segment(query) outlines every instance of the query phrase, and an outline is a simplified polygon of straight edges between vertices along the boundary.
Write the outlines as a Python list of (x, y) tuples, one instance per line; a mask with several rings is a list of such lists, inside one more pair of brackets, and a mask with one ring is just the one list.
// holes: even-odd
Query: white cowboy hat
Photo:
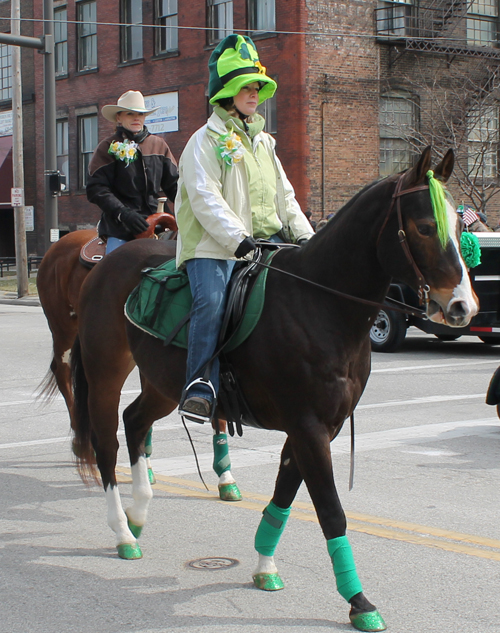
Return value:
[(139, 113), (148, 115), (159, 109), (159, 107), (148, 110), (145, 105), (144, 98), (141, 92), (129, 90), (120, 96), (117, 101), (117, 105), (107, 105), (103, 106), (101, 111), (103, 116), (109, 121), (116, 122), (115, 116), (119, 112), (126, 111)]

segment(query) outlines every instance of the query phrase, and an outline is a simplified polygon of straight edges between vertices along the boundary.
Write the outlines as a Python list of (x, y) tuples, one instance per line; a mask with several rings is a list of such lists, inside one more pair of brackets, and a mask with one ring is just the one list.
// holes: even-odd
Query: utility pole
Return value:
[[(24, 189), (23, 142), (22, 84), (21, 65), (21, 48), (15, 45), (12, 49), (12, 98), (13, 120), (13, 188), (21, 191), (21, 205), (13, 206), (14, 212), (16, 269), (18, 298), (28, 295), (28, 277), (27, 254), (25, 222)], [(20, 0), (11, 0), (11, 35), (20, 36)]]
[(50, 175), (57, 174), (56, 135), (56, 100), (55, 77), (54, 40), (54, 0), (44, 0), (43, 10), (44, 26), (44, 111), (45, 145), (45, 246), (46, 251), (52, 243), (59, 240), (58, 207), (57, 192), (51, 189), (49, 183)]

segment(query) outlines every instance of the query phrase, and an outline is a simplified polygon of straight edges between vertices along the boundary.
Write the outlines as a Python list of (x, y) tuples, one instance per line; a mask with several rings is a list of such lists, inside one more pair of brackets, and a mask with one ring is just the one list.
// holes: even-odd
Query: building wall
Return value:
[[(130, 89), (139, 90), (148, 96), (178, 90), (179, 102), (179, 130), (163, 135), (177, 160), (187, 140), (206, 121), (208, 110), (206, 95), (208, 80), (208, 60), (213, 47), (206, 46), (206, 4), (205, 0), (194, 0), (189, 3), (179, 3), (179, 26), (192, 26), (200, 29), (179, 29), (179, 53), (165, 58), (154, 59), (152, 30), (145, 27), (143, 33), (143, 61), (120, 65), (119, 27), (104, 25), (97, 26), (98, 50), (98, 70), (82, 74), (76, 73), (76, 25), (68, 24), (69, 77), (56, 80), (58, 117), (68, 117), (70, 140), (70, 192), (58, 197), (59, 223), (62, 229), (73, 230), (97, 222), (100, 216), (99, 208), (87, 202), (85, 192), (76, 189), (78, 171), (77, 124), (78, 113), (94, 110), (99, 113), (103, 105), (115, 103), (120, 94)], [(261, 61), (271, 75), (278, 79), (278, 131), (276, 135), (279, 155), (290, 179), (295, 186), (299, 202), (307, 208), (308, 181), (303, 159), (307, 148), (305, 123), (307, 97), (305, 86), (304, 60), (300, 46), (300, 37), (275, 35), (255, 38)], [(37, 209), (43, 210), (43, 112), (38, 112), (36, 133), (37, 177)], [(277, 22), (280, 30), (299, 30), (301, 12), (292, 11), (288, 0), (277, 0)], [(119, 2), (100, 0), (97, 4), (97, 22), (116, 23), (120, 21)], [(234, 0), (234, 30), (247, 29), (246, 0)], [(36, 90), (41, 96), (43, 88), (42, 58), (38, 55), (35, 61)], [(99, 115), (99, 141), (112, 132), (114, 126)], [(143, 23), (152, 23), (153, 2), (143, 2)], [(41, 213), (37, 215), (39, 250), (43, 253), (43, 218)], [(76, 19), (76, 0), (69, 0), (63, 4), (67, 6), (69, 22)], [(41, 17), (42, 7), (36, 6), (36, 17)], [(42, 27), (36, 24), (35, 28), (41, 35)]]

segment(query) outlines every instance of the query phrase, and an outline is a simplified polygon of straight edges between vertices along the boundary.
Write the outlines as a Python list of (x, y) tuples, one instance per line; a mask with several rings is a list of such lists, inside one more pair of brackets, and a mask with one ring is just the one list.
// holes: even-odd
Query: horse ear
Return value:
[(434, 170), (434, 174), (436, 178), (445, 183), (447, 182), (450, 177), (453, 170), (454, 164), (454, 151), (450, 148), (440, 163), (436, 167)]
[(431, 158), (431, 146), (427, 146), (422, 153), (417, 164), (412, 168), (406, 172), (404, 179), (403, 188), (410, 188), (423, 183), (425, 179), (427, 172), (430, 168)]

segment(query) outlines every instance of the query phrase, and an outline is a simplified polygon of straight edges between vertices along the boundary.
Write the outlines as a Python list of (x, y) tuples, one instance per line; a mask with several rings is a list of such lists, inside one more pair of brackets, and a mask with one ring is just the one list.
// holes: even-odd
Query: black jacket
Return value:
[(145, 217), (157, 212), (158, 199), (162, 190), (170, 202), (174, 201), (177, 190), (178, 171), (174, 158), (167, 144), (160, 137), (146, 133), (146, 137), (139, 144), (139, 157), (127, 166), (125, 162), (108, 153), (109, 146), (115, 141), (122, 142), (125, 138), (123, 130), (119, 128), (114, 134), (101, 142), (96, 149), (89, 165), (89, 175), (86, 190), (88, 200), (101, 208), (102, 214), (99, 224), (99, 236), (131, 240), (133, 236), (118, 219), (120, 212), (126, 208), (138, 211)]

